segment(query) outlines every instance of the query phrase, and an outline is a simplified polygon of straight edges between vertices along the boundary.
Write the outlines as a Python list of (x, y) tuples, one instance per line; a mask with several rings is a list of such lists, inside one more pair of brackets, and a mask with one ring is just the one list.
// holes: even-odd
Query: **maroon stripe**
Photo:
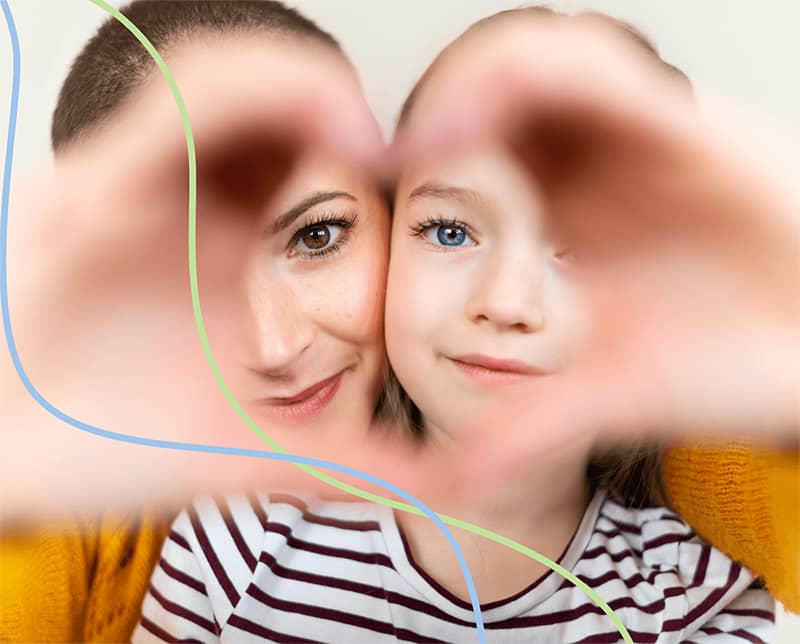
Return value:
[(322, 525), (348, 530), (359, 531), (380, 531), (379, 524), (375, 521), (366, 520), (364, 521), (350, 521), (321, 516), (309, 512), (305, 512), (302, 517), (306, 522)]
[(217, 632), (214, 623), (178, 604), (167, 599), (151, 584), (149, 590), (152, 597), (168, 612), (181, 618), (191, 622), (216, 636)]
[(730, 569), (728, 578), (724, 586), (716, 589), (709, 593), (705, 600), (704, 600), (692, 610), (683, 619), (666, 620), (662, 626), (662, 631), (677, 631), (685, 628), (706, 612), (715, 604), (720, 600), (738, 578), (742, 567), (738, 564), (733, 564)]
[(667, 589), (664, 593), (664, 598), (669, 598), (680, 595), (685, 595), (685, 588), (681, 587), (672, 587)]
[(727, 614), (737, 616), (754, 617), (764, 619), (774, 623), (775, 617), (773, 611), (754, 609), (723, 609), (719, 614)]
[(230, 535), (245, 563), (252, 573), (255, 569), (256, 565), (256, 559), (246, 543), (232, 515), (232, 511), (226, 500), (222, 499), (218, 504), (221, 515)]
[(659, 518), (662, 520), (671, 520), (682, 524), (687, 525), (685, 521), (678, 515), (674, 513), (669, 511), (665, 511)]
[[(592, 603), (586, 603), (575, 608), (561, 611), (557, 611), (543, 615), (511, 618), (503, 621), (485, 624), (487, 629), (517, 628), (527, 628), (551, 625), (567, 622), (577, 619), (587, 614), (603, 614), (602, 609)], [(608, 606), (613, 610), (618, 610), (622, 608), (632, 608), (647, 614), (655, 614), (664, 609), (664, 599), (659, 599), (647, 605), (638, 605), (631, 597), (623, 597), (608, 602)]]
[[(617, 630), (613, 632), (594, 634), (575, 642), (575, 644), (615, 644), (620, 641), (620, 634)], [(628, 629), (628, 633), (636, 644), (648, 644), (656, 642), (658, 638), (658, 634), (633, 631)]]
[(456, 625), (474, 628), (476, 624), (472, 621), (462, 620), (452, 616), (425, 602), (396, 593), (392, 591), (386, 591), (386, 599), (392, 604), (400, 605), (413, 611), (424, 613), (430, 616)]
[[(589, 577), (585, 575), (576, 575), (576, 577), (591, 587), (596, 588), (611, 580), (618, 579), (628, 588), (633, 588), (641, 583), (647, 583), (652, 584), (655, 579), (658, 575), (672, 572), (673, 571), (654, 569), (647, 577), (643, 577), (640, 573), (636, 573), (630, 577), (623, 579), (619, 574), (617, 570), (611, 570), (597, 577)], [(575, 585), (569, 580), (565, 579), (559, 588), (559, 590), (566, 588), (571, 588)]]
[(373, 597), (384, 597), (385, 593), (383, 588), (359, 582), (287, 568), (278, 563), (273, 555), (262, 551), (258, 561), (267, 566), (277, 576), (284, 578), (311, 584), (335, 588)]
[(702, 547), (700, 559), (698, 561), (696, 570), (692, 582), (688, 588), (693, 588), (701, 586), (705, 580), (705, 578), (710, 557), (710, 546), (707, 544)]
[[(400, 641), (408, 641), (423, 644), (448, 644), (444, 641), (431, 638), (426, 636), (424, 637), (416, 633), (404, 628), (395, 628), (394, 634)], [(470, 625), (474, 627), (474, 624)]]
[(690, 534), (686, 535), (674, 534), (667, 534), (656, 538), (643, 544), (643, 551), (657, 548), (669, 544), (689, 541), (694, 537)]
[(292, 506), (299, 510), (300, 512), (304, 512), (307, 510), (307, 506), (303, 501), (292, 495), (280, 493), (275, 493), (268, 496), (270, 504), (284, 504)]
[(627, 558), (635, 556), (641, 558), (642, 554), (641, 552), (632, 548), (613, 553), (609, 552), (602, 544), (592, 549), (585, 551), (579, 560), (590, 560), (603, 555), (608, 555), (612, 561), (617, 562), (621, 561)]
[(657, 520), (662, 521), (669, 521), (677, 523), (681, 525), (684, 529), (688, 529), (688, 534), (696, 535), (689, 525), (682, 519), (676, 515), (664, 514)]
[[(308, 604), (278, 599), (267, 594), (255, 585), (251, 583), (246, 592), (252, 597), (263, 604), (273, 609), (291, 613), (300, 614), (315, 618), (346, 624), (374, 632), (390, 635), (395, 634), (397, 630), (393, 624), (334, 609), (320, 607)], [(403, 630), (407, 637), (420, 638), (411, 641), (431, 641), (430, 638), (421, 639), (421, 636), (410, 631)]]
[(425, 602), (379, 587), (334, 577), (325, 576), (287, 568), (278, 563), (274, 557), (266, 552), (262, 552), (259, 561), (269, 567), (274, 574), (281, 577), (311, 584), (335, 588), (375, 598), (383, 598), (392, 604), (399, 605), (404, 607), (450, 623), (473, 628), (474, 622), (458, 619)]
[(188, 510), (189, 517), (197, 539), (204, 554), (218, 582), (225, 593), (231, 606), (236, 606), (240, 598), (232, 583), (228, 577), (215, 552), (201, 523), (194, 507), (190, 507)]
[(617, 631), (611, 633), (595, 634), (577, 641), (576, 644), (615, 644), (619, 641), (620, 635)]
[(736, 631), (732, 631), (730, 634), (741, 638), (757, 644), (766, 644), (765, 641), (753, 634), (742, 629), (737, 629)]
[(625, 533), (620, 529), (616, 528), (612, 530), (607, 530), (596, 528), (594, 531), (594, 533), (602, 535), (610, 539), (623, 535)]
[(269, 629), (261, 625), (234, 614), (228, 619), (227, 624), (251, 634), (270, 640), (283, 643), (288, 643), (315, 644), (315, 640), (307, 640), (292, 636)]
[(141, 626), (155, 636), (163, 641), (171, 643), (178, 642), (178, 639), (173, 636), (156, 624), (152, 622), (146, 617), (142, 616), (140, 623)]
[(170, 577), (183, 584), (192, 588), (203, 595), (208, 595), (205, 586), (202, 582), (179, 570), (170, 565), (163, 557), (159, 562), (159, 567)]
[(639, 535), (641, 534), (641, 526), (621, 521), (608, 516), (607, 514), (601, 512), (600, 517), (608, 521), (621, 530), (627, 533)]
[(263, 530), (267, 530), (268, 521), (267, 516), (260, 501), (255, 494), (248, 494), (247, 498), (253, 511), (258, 519)]
[(187, 551), (192, 552), (191, 546), (188, 542), (184, 537), (174, 530), (171, 530), (169, 534), (168, 539), (187, 550)]
[(360, 531), (379, 531), (380, 528), (377, 522), (368, 520), (362, 521), (351, 521), (318, 515), (309, 511), (306, 503), (299, 499), (291, 495), (283, 494), (274, 494), (269, 497), (271, 503), (280, 503), (290, 505), (300, 511), (304, 520), (311, 523), (349, 530)]
[(738, 629), (735, 631), (727, 632), (715, 627), (710, 627), (706, 626), (699, 629), (700, 632), (711, 635), (723, 634), (726, 633), (730, 635), (739, 637), (758, 644), (767, 644), (762, 639), (751, 633), (742, 629)]
[(389, 557), (380, 553), (365, 553), (339, 548), (331, 547), (305, 541), (293, 536), (291, 528), (283, 524), (275, 522), (269, 522), (267, 526), (267, 531), (277, 533), (283, 535), (286, 539), (289, 546), (293, 548), (327, 556), (343, 558), (364, 563), (373, 563), (394, 569), (392, 563)]

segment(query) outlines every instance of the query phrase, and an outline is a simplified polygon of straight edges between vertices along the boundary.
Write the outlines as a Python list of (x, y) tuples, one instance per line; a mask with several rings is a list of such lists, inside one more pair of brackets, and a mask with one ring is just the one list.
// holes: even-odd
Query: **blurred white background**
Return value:
[[(653, 39), (665, 59), (683, 69), (694, 83), (701, 98), (720, 95), (766, 116), (797, 138), (800, 133), (800, 2), (796, 0), (577, 0), (553, 1), (546, 4), (561, 9), (593, 8), (629, 21)], [(359, 69), (368, 97), (388, 137), (401, 104), (415, 81), (438, 51), (476, 19), (524, 3), (520, 0), (297, 0), (290, 2), (338, 38)], [(17, 22), (22, 55), (20, 105), (15, 158), (16, 173), (48, 157), (50, 119), (61, 82), (80, 47), (107, 16), (88, 0), (8, 0)], [(6, 125), (11, 83), (11, 48), (3, 25), (0, 40), (0, 142), (5, 150)], [(787, 644), (800, 641), (800, 617), (780, 615), (776, 643)], [(113, 0), (109, 3), (120, 8), (125, 2)]]

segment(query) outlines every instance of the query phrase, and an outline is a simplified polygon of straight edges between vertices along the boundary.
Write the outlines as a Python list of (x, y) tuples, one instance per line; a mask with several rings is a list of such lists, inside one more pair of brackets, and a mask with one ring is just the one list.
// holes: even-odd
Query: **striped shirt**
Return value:
[[(367, 503), (322, 500), (302, 495), (230, 496), (220, 501), (200, 497), (176, 519), (153, 575), (133, 641), (270, 642), (469, 642), (477, 639), (471, 606), (443, 588), (415, 562), (391, 509)], [(765, 590), (757, 588), (750, 572), (698, 538), (677, 515), (663, 508), (631, 509), (614, 502), (603, 491), (596, 493), (559, 563), (595, 590), (618, 615), (635, 642), (770, 642), (774, 623), (774, 602)], [(491, 642), (616, 642), (622, 639), (608, 616), (581, 590), (551, 571), (514, 596), (482, 606), (487, 638)]]

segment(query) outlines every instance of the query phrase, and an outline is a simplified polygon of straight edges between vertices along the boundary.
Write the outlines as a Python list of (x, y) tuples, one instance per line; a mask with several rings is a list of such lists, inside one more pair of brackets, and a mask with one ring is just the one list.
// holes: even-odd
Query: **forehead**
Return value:
[(411, 159), (398, 184), (397, 203), (398, 209), (409, 208), (422, 204), (450, 202), (459, 206), (488, 213), (495, 212), (510, 212), (529, 213), (533, 210), (537, 210), (542, 198), (534, 179), (510, 151), (500, 142), (486, 141), (461, 150), (447, 157), (436, 159), (421, 159), (416, 163)]
[(363, 170), (327, 155), (319, 153), (311, 153), (300, 159), (287, 179), (282, 189), (284, 195), (293, 195), (318, 190), (322, 187), (332, 190), (337, 189), (345, 189), (351, 192), (372, 192), (371, 183)]
[(494, 15), (475, 23), (459, 36), (448, 44), (436, 57), (422, 75), (408, 97), (401, 113), (399, 125), (401, 129), (413, 126), (414, 121), (419, 119), (418, 113), (425, 111), (425, 96), (439, 83), (440, 79), (462, 64), (467, 65), (471, 54), (480, 47), (483, 41), (491, 37), (494, 32), (510, 28), (519, 28), (521, 24), (528, 23), (532, 20), (539, 20), (543, 17), (550, 19), (563, 17), (548, 10), (536, 11), (537, 7), (527, 10), (515, 10)]

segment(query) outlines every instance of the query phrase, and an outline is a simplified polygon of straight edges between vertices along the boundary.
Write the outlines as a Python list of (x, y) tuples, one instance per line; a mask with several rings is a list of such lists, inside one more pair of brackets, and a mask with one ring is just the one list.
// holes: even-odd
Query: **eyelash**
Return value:
[[(423, 221), (413, 225), (409, 226), (409, 232), (412, 237), (420, 238), (424, 240), (425, 233), (433, 227), (442, 226), (448, 226), (461, 228), (477, 243), (474, 233), (469, 225), (454, 218), (434, 217), (428, 217)], [(563, 248), (553, 253), (553, 258), (560, 264), (570, 266), (576, 262), (571, 248)], [(445, 252), (452, 252), (459, 247), (448, 248), (444, 246), (440, 246), (433, 244), (429, 244), (439, 250)]]
[[(436, 217), (427, 217), (425, 220), (413, 225), (409, 226), (409, 234), (413, 237), (423, 239), (426, 232), (432, 228), (439, 226), (449, 226), (463, 229), (465, 233), (477, 242), (474, 232), (469, 225), (454, 218), (446, 218), (438, 216)], [(442, 246), (435, 247), (446, 252), (450, 252), (457, 249), (457, 247), (449, 248)]]
[(323, 249), (315, 251), (297, 251), (296, 255), (303, 261), (311, 261), (323, 259), (339, 252), (349, 239), (349, 231), (356, 225), (358, 218), (356, 214), (351, 212), (346, 213), (324, 212), (312, 216), (305, 224), (294, 233), (286, 249), (291, 252), (303, 235), (311, 229), (328, 225), (340, 226), (342, 230), (334, 243)]

